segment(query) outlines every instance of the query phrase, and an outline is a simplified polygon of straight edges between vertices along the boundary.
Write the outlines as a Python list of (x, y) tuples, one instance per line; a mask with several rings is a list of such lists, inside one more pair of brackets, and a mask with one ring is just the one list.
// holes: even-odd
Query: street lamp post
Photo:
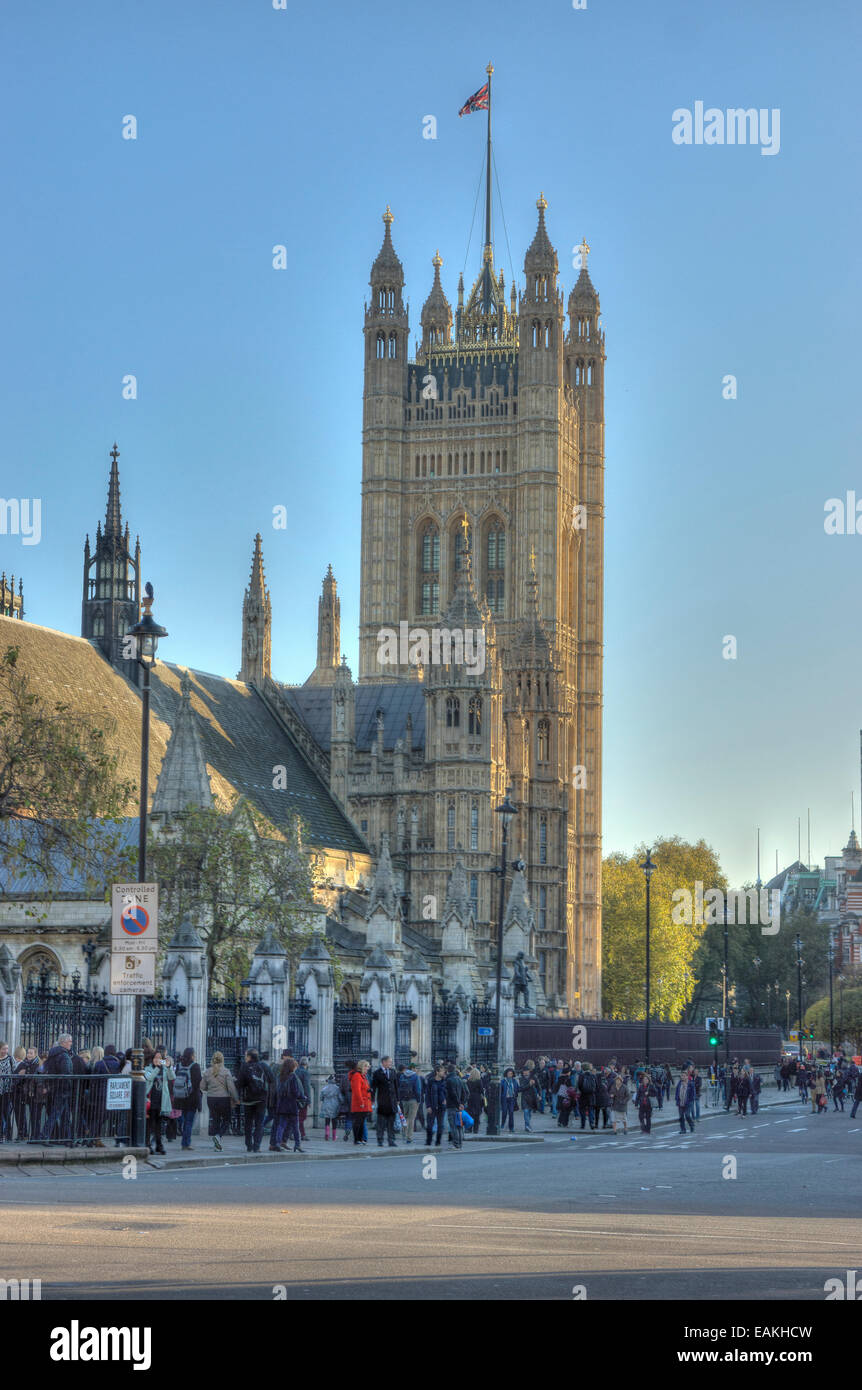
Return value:
[(646, 957), (645, 964), (646, 968), (645, 991), (645, 1064), (649, 1068), (650, 1060), (650, 1013), (651, 1009), (650, 992), (650, 881), (656, 867), (651, 859), (651, 851), (648, 850), (645, 861), (639, 866), (645, 874), (646, 888)]
[(500, 1097), (501, 1043), (501, 1002), (503, 955), (503, 929), (505, 898), (505, 881), (507, 862), (508, 834), (509, 826), (518, 809), (510, 799), (511, 787), (507, 787), (504, 800), (494, 811), (501, 817), (502, 833), (501, 859), (499, 868), (492, 870), (500, 876), (496, 973), (494, 1043), (488, 1103), (487, 1134), (497, 1135)]
[[(147, 860), (149, 733), (150, 717), (150, 672), (156, 662), (156, 653), (159, 639), (168, 635), (166, 629), (158, 625), (152, 617), (153, 586), (147, 582), (142, 603), (143, 615), (138, 623), (126, 633), (135, 639), (137, 661), (142, 669), (142, 715), (138, 866), (138, 883), (146, 882)], [(142, 997), (136, 994), (135, 999), (132, 1068), (132, 1085), (131, 1140), (133, 1145), (142, 1145), (145, 1141), (145, 1091), (143, 1071)]]
[(788, 987), (785, 991), (786, 1009), (786, 1032), (789, 1041), (790, 1023), (790, 1005), (791, 991)]
[[(755, 956), (752, 962), (755, 968), (755, 990), (756, 1000), (758, 1007), (762, 1007), (762, 1002), (759, 998), (760, 992), (759, 969), (762, 962), (760, 956)], [(755, 1024), (757, 1021), (757, 1010), (755, 1010)]]
[(723, 923), (723, 1005), (726, 1073), (729, 1077), (730, 1055), (729, 998), (728, 992), (729, 978), (729, 941), (727, 907), (727, 892), (724, 896)]
[(829, 974), (829, 1040), (830, 1060), (835, 1051), (834, 1034), (833, 978), (834, 945), (832, 936), (830, 932), (830, 936), (827, 954), (828, 958)]
[(796, 964), (797, 968), (797, 982), (798, 1024), (799, 1056), (802, 1057), (802, 967), (804, 963), (801, 956), (802, 946), (801, 936), (798, 932), (795, 941), (797, 956)]
[(843, 1034), (843, 988), (845, 977), (843, 973), (839, 973), (837, 978), (839, 989), (839, 1019), (838, 1023), (839, 1041), (839, 1047), (843, 1044), (844, 1039)]

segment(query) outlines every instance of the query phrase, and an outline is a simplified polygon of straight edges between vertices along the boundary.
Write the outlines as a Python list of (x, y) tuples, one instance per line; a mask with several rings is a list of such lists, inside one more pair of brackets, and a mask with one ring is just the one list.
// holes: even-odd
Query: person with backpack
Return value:
[(331, 1137), (334, 1142), (337, 1138), (338, 1128), (338, 1119), (342, 1099), (340, 1088), (336, 1082), (334, 1075), (329, 1075), (321, 1090), (320, 1099), (320, 1112), (324, 1122), (324, 1139), (329, 1141), (331, 1128)]
[(285, 1137), (294, 1139), (294, 1153), (303, 1153), (300, 1143), (300, 1135), (298, 1119), (300, 1110), (308, 1101), (298, 1078), (298, 1064), (294, 1057), (288, 1057), (282, 1062), (277, 1085), (277, 1121), (274, 1127), (275, 1147), (283, 1152), (289, 1152), (289, 1144), (284, 1142)]
[(436, 1122), (436, 1137), (435, 1146), (440, 1147), (442, 1141), (443, 1119), (446, 1109), (446, 1083), (445, 1070), (442, 1063), (438, 1063), (425, 1080), (424, 1102), (426, 1123), (426, 1147), (431, 1147), (433, 1130)]
[(150, 1151), (164, 1156), (165, 1152), (162, 1140), (162, 1121), (171, 1109), (170, 1084), (175, 1078), (170, 1058), (159, 1049), (154, 1050), (150, 1063), (144, 1066), (144, 1075), (147, 1085), (147, 1112), (146, 1135)]
[(416, 1071), (410, 1065), (399, 1067), (397, 1090), (398, 1103), (405, 1117), (404, 1133), (406, 1144), (412, 1144), (415, 1123), (422, 1092), (420, 1079)]
[(466, 1078), (467, 1096), (465, 1108), (473, 1121), (472, 1134), (477, 1137), (479, 1130), (479, 1123), (485, 1107), (485, 1097), (480, 1070), (474, 1066), (470, 1070)]
[(597, 1082), (591, 1063), (587, 1062), (584, 1066), (577, 1084), (581, 1123), (581, 1127), (583, 1131), (588, 1119), (590, 1128), (593, 1132), (597, 1126), (596, 1102)]
[(226, 1068), (223, 1054), (218, 1051), (213, 1054), (210, 1066), (203, 1074), (200, 1085), (201, 1092), (206, 1095), (209, 1113), (209, 1132), (218, 1151), (222, 1150), (221, 1138), (229, 1130), (232, 1107), (240, 1103), (233, 1077), (230, 1070)]
[(610, 1078), (603, 1069), (599, 1069), (596, 1074), (596, 1122), (598, 1128), (598, 1116), (601, 1112), (602, 1120), (602, 1129), (607, 1129), (610, 1124)]
[(509, 1132), (514, 1132), (514, 1114), (519, 1093), (519, 1083), (515, 1077), (514, 1068), (508, 1067), (500, 1083), (500, 1112), (499, 1129), (502, 1133), (508, 1119)]
[(445, 1079), (446, 1112), (449, 1129), (449, 1144), (458, 1150), (462, 1148), (464, 1130), (462, 1112), (467, 1095), (467, 1088), (454, 1063), (449, 1063)]
[(260, 1152), (266, 1105), (273, 1078), (270, 1068), (262, 1062), (256, 1049), (248, 1049), (237, 1075), (236, 1084), (241, 1102), (244, 1108), (244, 1130), (246, 1151), (250, 1153)]
[(202, 1107), (201, 1087), (202, 1073), (200, 1066), (196, 1063), (194, 1048), (186, 1047), (174, 1069), (173, 1101), (174, 1107), (181, 1112), (181, 1151), (192, 1149), (191, 1139), (195, 1118)]

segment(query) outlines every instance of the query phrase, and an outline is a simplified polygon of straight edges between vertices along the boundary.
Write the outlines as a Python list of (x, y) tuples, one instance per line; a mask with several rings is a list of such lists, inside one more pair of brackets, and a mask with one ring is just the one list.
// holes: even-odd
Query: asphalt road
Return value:
[(487, 1144), (471, 1153), (439, 1151), (435, 1176), (424, 1177), (426, 1149), (409, 1156), (368, 1155), (342, 1162), (303, 1161), (154, 1173), (141, 1166), (136, 1180), (105, 1174), (51, 1176), (4, 1172), (0, 1189), (0, 1278), (42, 1278), (42, 1300), (141, 1298), (274, 1299), (276, 1290), (291, 1299), (572, 1299), (579, 1285), (593, 1299), (746, 1300), (824, 1300), (824, 1281), (862, 1264), (862, 1113), (815, 1115), (795, 1104), (743, 1119), (723, 1113), (700, 1124), (690, 1139), (666, 1127), (652, 1135), (555, 1137), (529, 1147)]

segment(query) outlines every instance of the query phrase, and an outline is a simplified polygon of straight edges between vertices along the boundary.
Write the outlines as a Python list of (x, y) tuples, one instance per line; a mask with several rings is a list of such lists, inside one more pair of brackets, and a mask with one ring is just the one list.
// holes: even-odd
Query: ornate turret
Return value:
[(337, 588), (331, 565), (329, 565), (323, 581), (322, 594), (318, 604), (318, 629), (317, 662), (315, 669), (305, 683), (307, 685), (334, 685), (339, 663), (340, 641), (340, 600), (337, 594)]
[(123, 528), (118, 467), (119, 451), (115, 442), (110, 454), (111, 462), (104, 532), (100, 522), (97, 528), (95, 550), (91, 552), (88, 536), (85, 542), (84, 555), (81, 635), (91, 640), (114, 667), (137, 684), (139, 667), (134, 655), (123, 656), (123, 635), (138, 621), (140, 602), (140, 543), (136, 543), (134, 555), (130, 552), (129, 524)]
[(255, 538), (250, 580), (244, 596), (242, 626), (242, 663), (237, 679), (261, 687), (271, 674), (271, 600), (266, 584), (263, 564), (261, 536), (259, 532)]
[(451, 333), (453, 321), (452, 310), (441, 284), (440, 273), (442, 261), (438, 250), (433, 258), (434, 276), (432, 287), (421, 312), (421, 323), (423, 331), (422, 346), (423, 351), (436, 346), (449, 346), (451, 342)]
[(558, 271), (558, 263), (557, 254), (549, 239), (546, 227), (544, 214), (548, 205), (543, 193), (540, 193), (536, 206), (538, 210), (538, 226), (533, 240), (525, 255), (524, 268), (527, 279), (527, 296), (533, 293), (536, 297), (546, 299), (548, 294), (539, 295), (535, 283), (536, 277), (556, 278)]

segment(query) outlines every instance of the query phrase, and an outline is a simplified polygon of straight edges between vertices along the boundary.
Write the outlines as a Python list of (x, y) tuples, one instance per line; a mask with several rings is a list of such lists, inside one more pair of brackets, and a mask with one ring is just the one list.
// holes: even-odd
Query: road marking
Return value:
[(807, 1127), (801, 1127), (803, 1128), (798, 1128), (788, 1131), (792, 1133), (795, 1132), (807, 1132)]

